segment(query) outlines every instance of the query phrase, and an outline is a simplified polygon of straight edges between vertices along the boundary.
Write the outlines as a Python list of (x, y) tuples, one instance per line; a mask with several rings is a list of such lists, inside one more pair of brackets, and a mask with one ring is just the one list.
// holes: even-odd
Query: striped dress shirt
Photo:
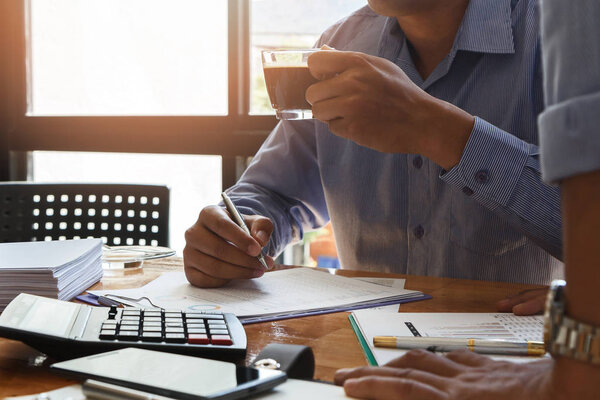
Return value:
[(543, 107), (542, 78), (537, 2), (533, 0), (471, 0), (450, 52), (427, 79), (422, 79), (413, 63), (406, 40), (396, 19), (377, 15), (366, 6), (329, 28), (317, 44), (327, 44), (339, 50), (358, 51), (388, 59), (400, 66), (413, 82), (431, 95), (449, 102), (477, 117), (460, 163), (447, 171), (419, 154), (388, 154), (378, 152), (332, 134), (326, 124), (313, 120), (281, 122), (270, 135), (239, 182), (228, 193), (243, 213), (264, 215), (272, 219), (276, 227), (268, 247), (271, 256), (281, 252), (287, 244), (303, 237), (303, 232), (320, 227), (331, 220), (342, 268), (461, 278), (533, 283), (545, 283), (562, 275), (560, 200), (559, 189), (541, 182), (536, 119)]

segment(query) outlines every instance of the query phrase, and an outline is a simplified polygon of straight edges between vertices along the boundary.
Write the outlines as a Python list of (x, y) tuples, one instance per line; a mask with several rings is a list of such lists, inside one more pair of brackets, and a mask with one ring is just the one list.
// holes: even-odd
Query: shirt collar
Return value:
[(471, 0), (468, 6), (454, 43), (453, 50), (461, 50), (485, 53), (506, 54), (515, 53), (511, 14), (512, 16), (512, 11), (511, 0)]
[[(458, 50), (486, 53), (505, 54), (515, 53), (511, 18), (512, 12), (511, 0), (471, 0), (468, 6), (456, 36), (451, 52), (452, 58)], [(383, 27), (379, 45), (379, 56), (389, 59), (394, 60), (400, 55), (405, 43), (405, 39), (395, 17), (388, 17)]]

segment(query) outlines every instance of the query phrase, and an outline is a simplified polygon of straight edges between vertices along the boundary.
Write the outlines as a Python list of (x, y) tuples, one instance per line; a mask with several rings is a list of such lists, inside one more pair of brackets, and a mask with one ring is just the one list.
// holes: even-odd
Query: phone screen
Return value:
[(232, 363), (132, 348), (119, 350), (53, 364), (52, 368), (62, 371), (107, 382), (114, 383), (167, 396), (195, 399), (204, 398), (238, 398), (232, 394), (254, 392), (272, 387), (286, 380), (285, 373), (278, 371), (239, 367)]

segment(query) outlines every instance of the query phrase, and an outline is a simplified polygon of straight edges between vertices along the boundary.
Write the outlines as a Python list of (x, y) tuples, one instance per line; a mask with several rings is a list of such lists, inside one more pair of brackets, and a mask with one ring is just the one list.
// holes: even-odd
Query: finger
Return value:
[(389, 367), (415, 369), (427, 372), (446, 377), (452, 377), (464, 370), (464, 366), (462, 366), (445, 357), (440, 356), (425, 350), (411, 350), (404, 355), (391, 361), (385, 365)]
[(346, 51), (329, 50), (327, 51), (317, 51), (311, 54), (308, 58), (307, 63), (309, 70), (314, 77), (320, 80), (343, 72), (352, 67), (361, 66), (368, 63), (366, 55), (362, 53)]
[(249, 268), (232, 264), (190, 248), (187, 245), (184, 249), (184, 264), (186, 267), (198, 270), (207, 275), (214, 278), (229, 280), (234, 279), (249, 279), (259, 277), (263, 275), (264, 271), (255, 257), (251, 259), (255, 264), (255, 268)]
[(253, 237), (249, 235), (230, 218), (223, 208), (214, 206), (204, 208), (201, 213), (199, 219), (205, 227), (221, 238), (231, 243), (247, 254), (255, 256), (259, 254), (261, 249), (260, 245)]
[(413, 369), (395, 368), (385, 366), (381, 367), (361, 367), (349, 369), (342, 369), (337, 371), (334, 377), (334, 383), (337, 385), (342, 385), (346, 380), (358, 378), (365, 376), (385, 376), (415, 380), (432, 386), (438, 388), (444, 388), (448, 383), (448, 379), (437, 375)]
[(348, 80), (344, 75), (336, 75), (335, 77), (312, 84), (306, 91), (306, 100), (312, 105), (320, 101), (347, 95), (356, 90), (353, 86), (353, 82), (357, 82), (354, 80)]
[(514, 306), (512, 310), (515, 315), (524, 316), (529, 315), (542, 314), (545, 308), (546, 298), (545, 294), (537, 297), (523, 303), (518, 304)]
[(491, 358), (474, 353), (468, 350), (458, 350), (446, 354), (446, 358), (456, 363), (471, 367), (478, 367), (487, 365), (494, 362)]
[(219, 287), (225, 285), (228, 281), (228, 280), (211, 277), (205, 274), (201, 271), (197, 269), (184, 264), (184, 271), (187, 279), (192, 285), (203, 288), (208, 288)]
[(257, 241), (261, 247), (265, 247), (268, 243), (272, 234), (274, 228), (273, 224), (271, 220), (265, 217), (259, 216), (246, 216), (245, 220), (251, 232), (251, 234)]
[(511, 312), (513, 307), (518, 304), (525, 302), (529, 300), (540, 296), (545, 297), (547, 290), (545, 287), (540, 289), (534, 289), (523, 291), (514, 295), (512, 295), (502, 300), (497, 303), (497, 307), (498, 311), (503, 312)]
[(341, 119), (348, 115), (348, 111), (349, 98), (345, 96), (343, 97), (338, 97), (317, 102), (312, 105), (312, 111), (313, 117), (323, 122), (328, 122), (337, 119)]
[(339, 136), (347, 138), (346, 137), (346, 133), (348, 132), (348, 128), (350, 124), (349, 120), (345, 118), (336, 118), (338, 119), (334, 119), (327, 121), (328, 127), (331, 132)]
[(438, 389), (423, 383), (408, 379), (377, 376), (367, 376), (359, 378), (347, 380), (344, 384), (344, 389), (346, 394), (351, 397), (372, 399), (379, 400), (397, 399), (410, 400), (447, 400), (449, 395)]
[(254, 256), (250, 256), (231, 243), (226, 241), (222, 238), (206, 228), (202, 225), (196, 225), (186, 231), (185, 236), (186, 242), (186, 246), (184, 250), (184, 254), (191, 258), (192, 254), (196, 252), (202, 253), (231, 264), (249, 269), (260, 269), (260, 265)]

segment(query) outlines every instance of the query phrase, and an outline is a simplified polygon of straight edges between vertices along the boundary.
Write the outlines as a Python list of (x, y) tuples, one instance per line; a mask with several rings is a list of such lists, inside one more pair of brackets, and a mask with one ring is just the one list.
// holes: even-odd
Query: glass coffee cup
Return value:
[(320, 49), (299, 49), (297, 50), (268, 50), (262, 51), (263, 70), (267, 89), (272, 106), (276, 111), (276, 117), (281, 120), (288, 120), (309, 119), (313, 118), (311, 105), (305, 100), (305, 94), (308, 87), (318, 81), (311, 75), (307, 64), (308, 56)]

